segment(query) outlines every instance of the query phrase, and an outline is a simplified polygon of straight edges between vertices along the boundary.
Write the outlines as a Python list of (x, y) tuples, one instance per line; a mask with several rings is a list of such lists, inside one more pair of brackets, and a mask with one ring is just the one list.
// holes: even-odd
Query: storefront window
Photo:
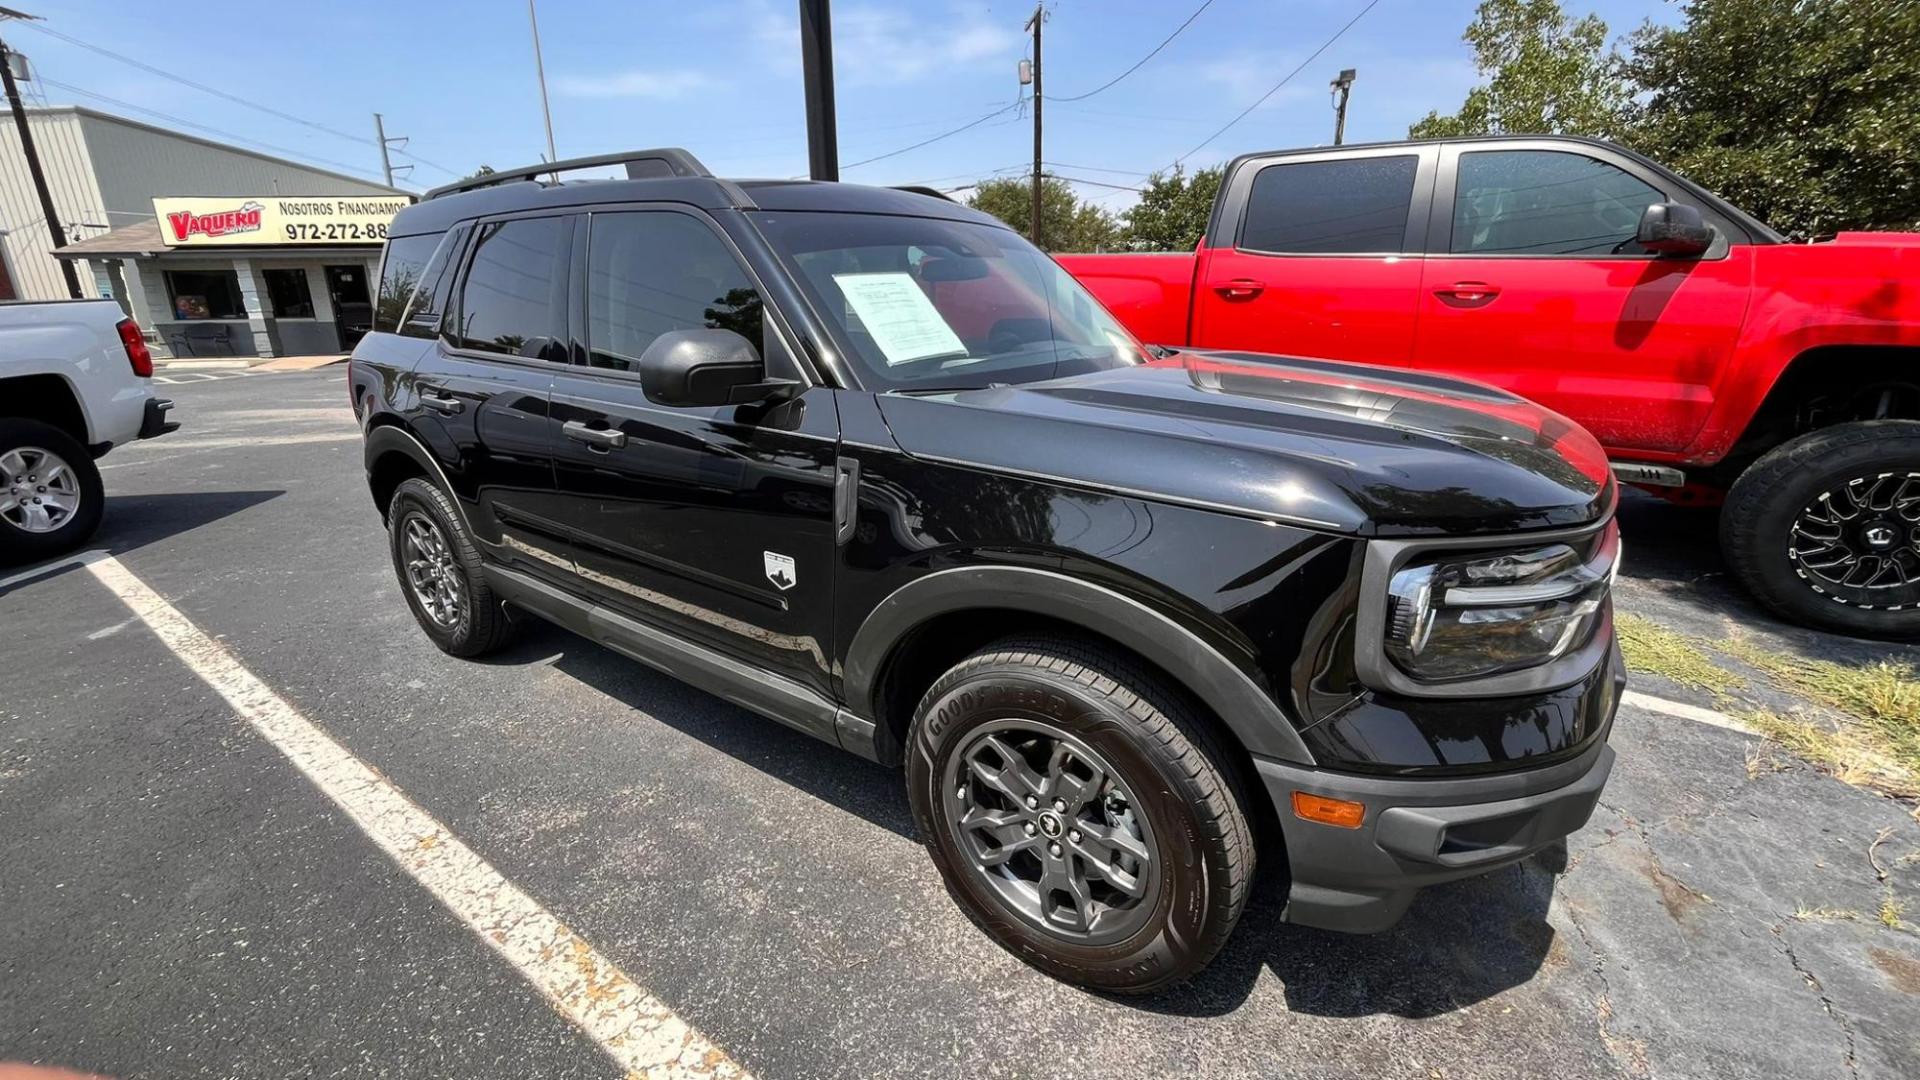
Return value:
[(208, 271), (166, 271), (165, 276), (175, 318), (180, 320), (211, 319), (239, 320), (247, 318), (236, 272), (228, 269)]
[(306, 269), (282, 269), (263, 270), (273, 316), (277, 318), (314, 318), (314, 310)]

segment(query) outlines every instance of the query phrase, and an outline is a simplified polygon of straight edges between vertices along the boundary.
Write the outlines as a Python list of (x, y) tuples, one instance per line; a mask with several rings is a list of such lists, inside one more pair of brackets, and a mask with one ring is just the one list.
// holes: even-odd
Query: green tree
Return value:
[(1913, 228), (1920, 225), (1920, 2), (1887, 0), (1693, 0), (1678, 27), (1645, 27), (1634, 36), (1629, 72), (1647, 95), (1629, 143), (1786, 232), (1809, 235), (1849, 228)]
[(1633, 85), (1624, 77), (1619, 52), (1608, 45), (1608, 26), (1594, 14), (1576, 20), (1565, 14), (1557, 0), (1484, 0), (1462, 38), (1473, 47), (1477, 67), (1485, 81), (1470, 90), (1460, 110), (1448, 116), (1433, 111), (1410, 128), (1412, 138), (1444, 138), (1483, 134), (1522, 133), (1565, 134), (1617, 138), (1625, 131), (1632, 112)]
[(1206, 228), (1224, 170), (1223, 166), (1200, 170), (1189, 177), (1177, 165), (1169, 175), (1153, 174), (1142, 189), (1140, 200), (1121, 215), (1125, 224), (1120, 238), (1123, 245), (1134, 250), (1159, 251), (1192, 251)]
[[(1078, 198), (1068, 183), (1056, 177), (1042, 174), (1042, 230), (1040, 247), (1050, 252), (1088, 252), (1113, 249), (1119, 236), (1119, 227), (1113, 216), (1102, 208)], [(980, 182), (966, 202), (970, 207), (996, 216), (1023, 235), (1028, 235), (1032, 208), (1030, 178), (1012, 177)]]

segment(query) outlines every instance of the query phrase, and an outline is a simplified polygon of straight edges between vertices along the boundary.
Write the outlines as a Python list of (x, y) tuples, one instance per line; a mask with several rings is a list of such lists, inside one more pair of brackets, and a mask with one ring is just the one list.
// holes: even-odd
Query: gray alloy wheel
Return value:
[(437, 625), (448, 630), (457, 629), (466, 613), (466, 593), (463, 572), (446, 537), (433, 519), (421, 511), (411, 509), (400, 522), (407, 584), (422, 611)]
[(944, 788), (954, 805), (946, 820), (955, 840), (976, 873), (1007, 908), (1037, 928), (1084, 945), (1121, 940), (1138, 931), (1151, 914), (1160, 874), (1147, 815), (1134, 813), (1135, 799), (1115, 770), (1083, 741), (1052, 725), (1032, 719), (1005, 719), (981, 726), (947, 762)]
[(1803, 507), (1790, 528), (1789, 555), (1801, 577), (1828, 594), (1845, 588), (1856, 606), (1868, 608), (1910, 605), (1912, 586), (1920, 582), (1920, 472), (1904, 471), (1853, 477), (1824, 491)]
[(26, 533), (41, 534), (53, 533), (67, 526), (80, 512), (85, 496), (79, 476), (67, 461), (52, 451), (36, 446), (18, 446), (0, 454), (0, 520)]

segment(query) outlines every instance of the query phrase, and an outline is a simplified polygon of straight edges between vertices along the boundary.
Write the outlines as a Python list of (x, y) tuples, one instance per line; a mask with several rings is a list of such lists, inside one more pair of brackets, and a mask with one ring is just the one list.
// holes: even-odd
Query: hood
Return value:
[(1610, 511), (1615, 493), (1605, 453), (1588, 433), (1557, 414), (1484, 384), (1369, 365), (1222, 352), (1183, 352), (1153, 363), (1022, 385), (928, 395), (881, 394), (879, 407), (908, 455), (1018, 473), (1358, 535), (1460, 534), (1571, 526), (1598, 520)]

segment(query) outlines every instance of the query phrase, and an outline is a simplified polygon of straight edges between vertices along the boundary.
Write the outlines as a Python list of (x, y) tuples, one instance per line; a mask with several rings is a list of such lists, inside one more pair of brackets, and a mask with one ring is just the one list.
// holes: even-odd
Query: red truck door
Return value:
[(1429, 146), (1277, 156), (1269, 160), (1256, 159), (1232, 170), (1221, 221), (1215, 223), (1197, 269), (1192, 340), (1200, 346), (1392, 364), (1410, 363), (1414, 346), (1422, 245), (1426, 235), (1437, 149)]
[(1686, 198), (1655, 173), (1603, 148), (1506, 141), (1495, 145), (1449, 144), (1441, 155), (1420, 299), (1416, 365), (1491, 382), (1539, 402), (1584, 425), (1609, 449), (1678, 452), (1699, 431), (1713, 404), (1712, 386), (1739, 334), (1750, 290), (1750, 248), (1721, 241), (1701, 258), (1655, 258), (1633, 243), (1639, 217), (1649, 204)]

